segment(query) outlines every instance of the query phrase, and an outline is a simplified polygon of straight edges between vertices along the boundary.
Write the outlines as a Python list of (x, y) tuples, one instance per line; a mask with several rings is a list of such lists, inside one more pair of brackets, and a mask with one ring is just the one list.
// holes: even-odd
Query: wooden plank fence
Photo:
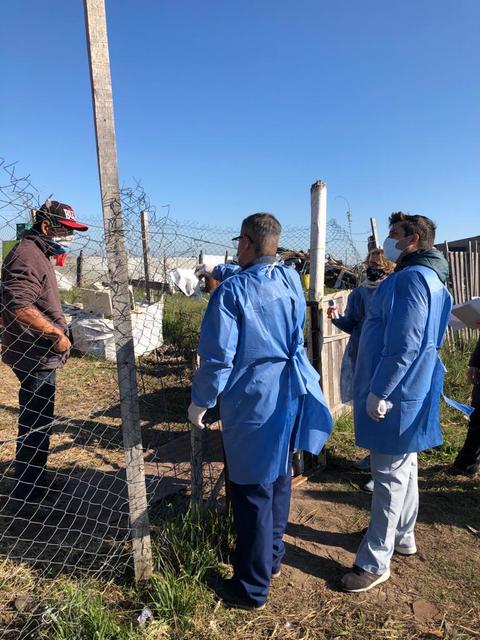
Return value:
[[(450, 270), (450, 278), (449, 287), (454, 299), (454, 304), (459, 304), (467, 301), (475, 297), (480, 297), (480, 244), (477, 242), (473, 243), (469, 242), (468, 251), (450, 251), (447, 242), (442, 247), (444, 254), (448, 261)], [(453, 332), (449, 327), (448, 334), (449, 341), (478, 339), (479, 334), (478, 330), (468, 329)]]
[[(326, 312), (329, 300), (334, 299), (339, 313), (343, 315), (350, 291), (340, 291), (335, 293), (324, 296), (321, 303), (324, 320), (324, 336), (322, 354), (322, 371), (323, 391), (327, 402), (334, 416), (338, 416), (351, 411), (351, 405), (342, 403), (340, 391), (340, 379), (342, 362), (348, 341), (349, 335), (343, 332), (326, 319)], [(476, 296), (480, 297), (480, 243), (476, 242), (475, 244), (470, 243), (469, 251), (449, 251), (447, 242), (442, 248), (449, 264), (450, 272), (450, 280), (449, 287), (454, 299), (455, 304), (466, 302)], [(479, 335), (479, 330), (466, 329), (454, 332), (449, 327), (447, 339), (451, 341), (478, 339)]]
[(351, 405), (342, 403), (340, 391), (340, 378), (342, 362), (348, 341), (350, 336), (336, 327), (327, 319), (326, 312), (329, 300), (334, 299), (340, 316), (344, 313), (350, 291), (340, 291), (333, 294), (329, 294), (323, 297), (321, 303), (324, 320), (324, 336), (322, 354), (322, 372), (323, 392), (332, 413), (335, 417), (351, 411)]

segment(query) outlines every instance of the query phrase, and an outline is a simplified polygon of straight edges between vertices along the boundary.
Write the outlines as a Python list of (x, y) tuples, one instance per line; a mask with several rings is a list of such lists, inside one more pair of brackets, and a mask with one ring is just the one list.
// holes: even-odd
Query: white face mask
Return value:
[(383, 243), (383, 249), (385, 257), (389, 260), (396, 263), (403, 250), (397, 247), (398, 239), (387, 237)]
[(71, 244), (72, 243), (74, 238), (73, 235), (65, 236), (66, 235), (62, 236), (55, 236), (51, 237), (51, 240), (62, 246), (68, 248)]

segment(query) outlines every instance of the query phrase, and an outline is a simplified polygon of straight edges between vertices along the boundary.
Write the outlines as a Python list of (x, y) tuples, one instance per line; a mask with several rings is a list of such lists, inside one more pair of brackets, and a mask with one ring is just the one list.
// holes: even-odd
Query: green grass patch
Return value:
[(200, 326), (206, 306), (206, 300), (193, 300), (183, 295), (179, 294), (173, 295), (166, 293), (163, 322), (163, 332), (165, 343), (170, 344), (185, 352), (196, 350), (198, 345)]
[(46, 626), (38, 632), (37, 638), (52, 640), (134, 640), (139, 638), (134, 629), (131, 621), (126, 620), (127, 616), (125, 611), (113, 605), (112, 601), (107, 601), (105, 593), (112, 585), (92, 582), (73, 581), (64, 583), (62, 590), (58, 592), (56, 605), (52, 606), (44, 617)]
[(224, 514), (209, 509), (198, 518), (190, 509), (184, 514), (178, 514), (173, 505), (167, 508), (162, 524), (154, 527), (155, 573), (147, 592), (150, 605), (155, 616), (171, 627), (180, 639), (193, 634), (198, 622), (205, 618), (209, 611), (213, 611), (214, 597), (206, 585), (209, 575), (222, 571), (220, 562), (226, 559), (232, 544), (233, 536), (231, 519)]
[[(36, 640), (147, 640), (167, 639), (176, 640), (202, 637), (206, 625), (214, 613), (216, 599), (206, 583), (211, 574), (223, 572), (222, 559), (226, 560), (233, 540), (231, 519), (224, 514), (208, 509), (199, 518), (189, 510), (181, 514), (182, 506), (172, 504), (165, 507), (157, 523), (151, 526), (155, 560), (155, 570), (152, 579), (144, 586), (87, 580), (59, 580), (50, 592), (47, 613), (43, 616), (44, 624), (31, 636)], [(142, 626), (136, 620), (144, 607), (148, 607), (153, 614), (153, 619)]]
[(67, 304), (76, 304), (81, 302), (81, 297), (80, 288), (74, 287), (70, 290), (60, 290), (60, 298), (62, 303)]

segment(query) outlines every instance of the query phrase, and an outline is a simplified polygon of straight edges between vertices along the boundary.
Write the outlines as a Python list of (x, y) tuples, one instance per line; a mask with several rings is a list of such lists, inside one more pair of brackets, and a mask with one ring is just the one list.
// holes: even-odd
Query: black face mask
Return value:
[(381, 278), (385, 276), (385, 272), (383, 269), (376, 267), (370, 266), (366, 268), (366, 273), (368, 280), (372, 281), (376, 281)]

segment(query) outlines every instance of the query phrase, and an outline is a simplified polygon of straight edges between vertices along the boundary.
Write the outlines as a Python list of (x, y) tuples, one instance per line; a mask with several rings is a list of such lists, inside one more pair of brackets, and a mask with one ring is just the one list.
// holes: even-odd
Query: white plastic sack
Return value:
[(85, 354), (90, 354), (100, 358), (114, 361), (116, 360), (113, 330), (113, 321), (109, 319), (85, 319), (73, 318), (71, 326), (74, 348)]
[[(72, 334), (75, 348), (82, 353), (94, 355), (99, 358), (115, 361), (116, 357), (113, 324), (112, 319), (73, 318), (71, 325)], [(138, 357), (154, 350), (163, 344), (163, 313), (164, 301), (163, 297), (158, 303), (140, 306), (131, 316), (132, 322), (132, 328), (135, 356)]]

